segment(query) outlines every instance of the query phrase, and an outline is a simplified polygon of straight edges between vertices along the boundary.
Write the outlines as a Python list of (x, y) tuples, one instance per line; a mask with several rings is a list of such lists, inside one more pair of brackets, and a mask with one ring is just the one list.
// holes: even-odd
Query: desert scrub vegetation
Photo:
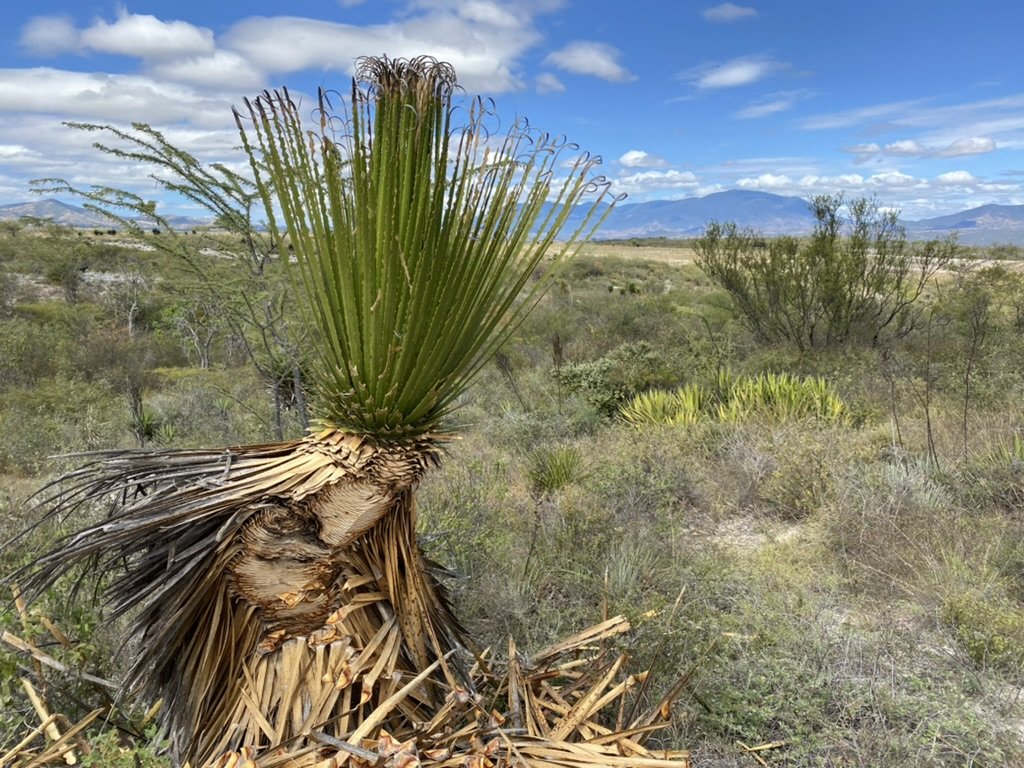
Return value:
[(851, 417), (848, 407), (828, 381), (821, 377), (799, 377), (784, 372), (778, 374), (771, 372), (736, 378), (725, 368), (711, 389), (689, 384), (672, 391), (652, 389), (635, 396), (620, 408), (622, 418), (638, 427), (658, 425), (691, 425), (702, 419), (714, 419), (723, 423), (758, 418), (780, 422), (808, 418), (828, 422), (848, 422)]
[[(537, 648), (615, 612), (625, 613), (638, 628), (626, 649), (659, 680), (686, 678), (664, 743), (692, 749), (694, 765), (716, 768), (757, 764), (742, 742), (770, 766), (1009, 766), (1024, 761), (1020, 732), (1024, 653), (1024, 417), (1024, 340), (1018, 311), (1020, 279), (1012, 265), (934, 275), (913, 305), (914, 320), (895, 333), (855, 333), (836, 345), (759, 337), (722, 287), (693, 265), (636, 259), (627, 243), (585, 249), (502, 348), (504, 359), (487, 366), (454, 404), (454, 416), (466, 429), (419, 488), (419, 534), (431, 558), (443, 567), (460, 616), (481, 645), (503, 649), (512, 634), (523, 649)], [(54, 453), (136, 444), (130, 386), (159, 424), (146, 445), (162, 448), (249, 443), (304, 433), (295, 373), (305, 364), (287, 349), (260, 346), (259, 327), (240, 318), (216, 326), (224, 300), (168, 251), (137, 249), (152, 235), (89, 235), (90, 243), (119, 248), (110, 273), (142, 272), (131, 336), (124, 283), (86, 279), (73, 300), (47, 278), (47, 247), (70, 248), (80, 237), (27, 224), (3, 239), (5, 302), (0, 316), (1, 532), (7, 540), (35, 518), (25, 498), (66, 464), (46, 459)], [(0, 625), (64, 664), (68, 673), (37, 669), (32, 657), (6, 644), (0, 650), (0, 756), (38, 719), (18, 678), (44, 684), (50, 709), (76, 722), (97, 708), (104, 712), (87, 728), (95, 765), (168, 765), (145, 702), (118, 702), (79, 674), (114, 680), (124, 673), (117, 651), (122, 631), (71, 578), (25, 614), (6, 602)], [(717, 416), (725, 370), (729, 381), (817, 382), (852, 418), (791, 418), (776, 408), (729, 420)], [(703, 393), (702, 418), (628, 423), (618, 414), (634, 398), (681, 391)], [(72, 528), (55, 520), (0, 556), (6, 574)], [(216, 275), (225, 258), (203, 254), (223, 233), (179, 234), (190, 257)], [(110, 364), (110, 335), (142, 345), (138, 371)], [(288, 302), (275, 303), (284, 278), (269, 266), (259, 295), (283, 313), (275, 323), (294, 322)], [(199, 333), (210, 334), (205, 356), (194, 346)], [(654, 683), (639, 696), (657, 699)], [(68, 638), (67, 648), (45, 622)]]
[(747, 327), (760, 340), (767, 342), (787, 341), (802, 349), (832, 346), (856, 339), (877, 344), (883, 335), (903, 335), (915, 324), (920, 307), (916, 305), (935, 274), (947, 266), (957, 251), (954, 240), (909, 243), (895, 211), (882, 211), (877, 201), (863, 198), (846, 202), (842, 196), (822, 195), (814, 198), (809, 205), (816, 219), (813, 233), (804, 241), (787, 236), (767, 240), (754, 232), (743, 232), (733, 223), (712, 223), (697, 241), (698, 264), (712, 280), (726, 290)]

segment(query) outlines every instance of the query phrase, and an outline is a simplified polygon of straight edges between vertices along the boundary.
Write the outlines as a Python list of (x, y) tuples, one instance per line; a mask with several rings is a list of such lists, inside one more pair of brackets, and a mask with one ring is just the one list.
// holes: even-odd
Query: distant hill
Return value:
[[(65, 203), (55, 199), (48, 198), (35, 201), (4, 205), (0, 205), (0, 220), (14, 220), (24, 217), (31, 217), (50, 220), (54, 223), (76, 228), (108, 228), (112, 226), (111, 222), (106, 218), (81, 207)], [(175, 229), (188, 229), (209, 224), (208, 220), (173, 215), (166, 218)], [(143, 226), (152, 226), (152, 222), (139, 218), (138, 223)]]
[[(736, 222), (739, 226), (768, 235), (804, 235), (811, 231), (814, 221), (805, 199), (747, 190), (731, 190), (700, 197), (621, 204), (616, 206), (598, 233), (599, 239), (621, 239), (655, 237), (687, 238), (700, 236), (709, 222)], [(916, 221), (904, 221), (909, 237), (916, 239), (926, 239), (956, 233), (961, 244), (970, 245), (989, 245), (997, 243), (1024, 245), (1024, 205), (1011, 206), (991, 204), (953, 214)], [(83, 208), (52, 199), (0, 206), (0, 220), (30, 216), (52, 220), (57, 223), (80, 228), (109, 227), (108, 221)], [(209, 220), (171, 215), (167, 220), (177, 229), (185, 230), (209, 225)], [(570, 231), (581, 223), (582, 211), (571, 216), (565, 231)], [(141, 226), (151, 226), (145, 219), (139, 219)]]
[(32, 217), (40, 219), (49, 219), (55, 223), (78, 228), (87, 228), (103, 226), (109, 226), (106, 219), (92, 212), (80, 207), (64, 203), (54, 199), (40, 199), (42, 200), (0, 206), (0, 220), (18, 219), (24, 217)]
[(952, 214), (922, 220), (906, 222), (908, 233), (915, 238), (941, 237), (948, 233), (955, 233), (961, 243), (971, 245), (989, 245), (995, 243), (1008, 243), (1024, 245), (1024, 204), (1015, 206), (991, 204)]
[(603, 239), (614, 239), (640, 237), (695, 237), (701, 235), (708, 223), (732, 221), (745, 228), (753, 229), (768, 235), (791, 234), (805, 234), (811, 230), (814, 221), (805, 199), (745, 190), (730, 190), (701, 197), (622, 204), (617, 206), (600, 230), (599, 237)]
[[(731, 190), (701, 197), (679, 200), (621, 204), (614, 209), (597, 235), (602, 239), (623, 239), (637, 237), (659, 237), (678, 238), (699, 236), (710, 221), (731, 222), (767, 235), (805, 235), (813, 229), (814, 220), (805, 199), (744, 190)], [(968, 245), (989, 245), (997, 243), (1024, 245), (1024, 205), (1010, 206), (993, 204), (944, 216), (917, 221), (903, 220), (909, 237), (916, 239), (939, 238), (954, 232), (961, 243)]]

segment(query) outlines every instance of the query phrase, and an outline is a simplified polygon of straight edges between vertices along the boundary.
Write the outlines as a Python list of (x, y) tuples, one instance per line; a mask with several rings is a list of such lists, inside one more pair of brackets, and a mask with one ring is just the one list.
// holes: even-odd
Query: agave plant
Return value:
[(724, 421), (735, 421), (758, 415), (779, 421), (783, 421), (808, 418), (831, 423), (844, 423), (850, 420), (849, 409), (830, 383), (821, 377), (801, 377), (791, 374), (766, 372), (753, 377), (736, 378), (730, 391), (728, 400), (721, 405), (720, 418)]
[(708, 394), (700, 387), (694, 384), (689, 384), (672, 391), (656, 389), (641, 393), (635, 396), (620, 408), (620, 415), (629, 423), (635, 426), (662, 425), (690, 425), (707, 416), (706, 411), (711, 400)]
[[(430, 722), (446, 692), (465, 684), (460, 663), (461, 630), (433, 570), (416, 543), (414, 489), (425, 471), (439, 462), (459, 397), (490, 356), (526, 316), (565, 262), (596, 226), (607, 186), (591, 175), (597, 161), (566, 142), (517, 124), (499, 141), (487, 130), (488, 115), (479, 99), (460, 112), (455, 103), (456, 83), (452, 68), (428, 58), (361, 60), (345, 111), (336, 111), (327, 93), (320, 94), (311, 130), (287, 91), (266, 92), (235, 114), (275, 240), (292, 245), (297, 295), (316, 341), (313, 402), (319, 425), (305, 437), (283, 443), (202, 450), (100, 452), (50, 489), (51, 513), (62, 515), (103, 503), (108, 516), (63, 541), (20, 577), (34, 595), (83, 562), (113, 575), (107, 593), (114, 615), (133, 614), (136, 641), (126, 687), (152, 700), (163, 698), (162, 716), (177, 760), (203, 766), (228, 751), (309, 753), (321, 739), (344, 738), (349, 744), (396, 722)], [(569, 233), (565, 224), (586, 195), (595, 192), (581, 226)]]
[(727, 370), (721, 372), (712, 387), (706, 389), (691, 383), (675, 390), (652, 390), (636, 395), (619, 410), (624, 421), (640, 427), (654, 425), (691, 425), (703, 419), (713, 418), (726, 423), (742, 421), (756, 416), (782, 422), (797, 419), (813, 419), (829, 423), (845, 424), (852, 421), (850, 410), (831, 384), (821, 377), (800, 377), (786, 373), (765, 373), (752, 377), (735, 377)]

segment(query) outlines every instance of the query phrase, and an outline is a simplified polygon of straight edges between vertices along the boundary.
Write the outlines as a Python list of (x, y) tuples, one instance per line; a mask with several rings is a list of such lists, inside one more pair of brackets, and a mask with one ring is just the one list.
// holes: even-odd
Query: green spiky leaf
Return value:
[[(316, 126), (307, 132), (287, 91), (266, 93), (250, 104), (239, 125), (273, 230), (291, 244), (310, 323), (319, 331), (320, 361), (315, 380), (321, 419), (331, 425), (386, 439), (410, 437), (436, 430), (474, 375), (538, 301), (564, 261), (597, 226), (607, 186), (591, 176), (596, 160), (562, 139), (533, 131), (520, 121), (498, 139), (487, 130), (489, 115), (480, 99), (455, 105), (455, 78), (450, 66), (427, 58), (408, 60), (364, 59), (353, 82), (348, 112), (339, 116), (326, 93), (320, 92)], [(594, 193), (582, 225), (554, 249), (555, 239), (585, 195)]]

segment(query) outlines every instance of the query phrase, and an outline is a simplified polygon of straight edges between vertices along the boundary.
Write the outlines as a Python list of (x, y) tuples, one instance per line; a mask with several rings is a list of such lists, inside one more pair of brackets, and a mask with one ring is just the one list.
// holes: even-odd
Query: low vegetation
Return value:
[[(1024, 678), (1024, 371), (1023, 276), (1011, 265), (945, 259), (918, 288), (916, 275), (893, 296), (914, 301), (882, 331), (861, 312), (845, 332), (828, 324), (791, 336), (762, 334), (714, 272), (667, 258), (640, 259), (634, 244), (596, 245), (579, 257), (458, 403), (453, 417), (467, 428), (420, 490), (420, 535), (432, 557), (446, 568), (459, 615), (482, 645), (505, 649), (511, 634), (526, 652), (620, 612), (637, 626), (626, 650), (664, 682), (684, 676), (667, 743), (691, 750), (697, 766), (1007, 766), (1023, 762), (1021, 688)], [(48, 455), (106, 447), (180, 447), (257, 442), (303, 432), (300, 359), (283, 358), (280, 377), (264, 376), (258, 325), (232, 320), (174, 254), (138, 248), (139, 239), (32, 226), (0, 233), (0, 470), (4, 477), (0, 534), (7, 541), (36, 518), (26, 497), (69, 463)], [(7, 642), (0, 649), (0, 756), (40, 721), (22, 678), (70, 723), (102, 710), (86, 731), (93, 749), (86, 765), (166, 766), (149, 702), (115, 702), (101, 681), (118, 679), (121, 624), (105, 620), (90, 587), (71, 578), (29, 610), (4, 602), (0, 628), (46, 654), (64, 669), (45, 668)], [(54, 520), (0, 552), (0, 571), (8, 573), (73, 525)], [(226, 266), (215, 251), (220, 232), (183, 235), (196, 267), (213, 272)], [(267, 268), (263, 295), (273, 296), (279, 275)], [(62, 264), (79, 257), (70, 294)], [(650, 703), (662, 691), (656, 681), (639, 695)], [(270, 301), (279, 311), (285, 328), (294, 306)], [(805, 255), (815, 240), (784, 246)]]

